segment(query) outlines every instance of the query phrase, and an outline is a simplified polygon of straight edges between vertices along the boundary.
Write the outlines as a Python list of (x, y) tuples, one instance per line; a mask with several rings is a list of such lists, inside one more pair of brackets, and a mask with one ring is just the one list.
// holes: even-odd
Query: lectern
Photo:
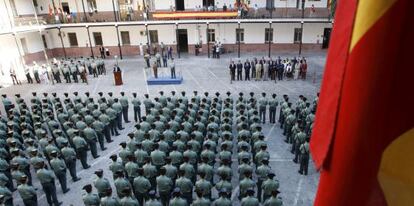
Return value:
[(122, 72), (120, 71), (115, 71), (114, 73), (113, 71), (114, 75), (115, 85), (118, 86), (123, 84), (122, 77)]

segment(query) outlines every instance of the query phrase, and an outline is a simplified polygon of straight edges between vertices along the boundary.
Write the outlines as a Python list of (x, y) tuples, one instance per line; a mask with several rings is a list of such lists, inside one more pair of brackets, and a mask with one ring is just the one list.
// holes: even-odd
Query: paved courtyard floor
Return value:
[[(306, 81), (299, 80), (295, 81), (258, 81), (236, 81), (231, 83), (228, 69), (229, 59), (238, 59), (231, 55), (223, 55), (221, 59), (209, 59), (205, 57), (198, 57), (182, 55), (180, 59), (176, 59), (177, 73), (181, 73), (185, 79), (181, 85), (149, 86), (145, 83), (149, 74), (143, 70), (144, 62), (142, 57), (129, 57), (118, 62), (123, 72), (124, 85), (115, 87), (111, 70), (114, 60), (107, 60), (106, 63), (108, 71), (108, 75), (97, 78), (89, 77), (89, 85), (80, 83), (47, 85), (41, 84), (14, 86), (0, 89), (1, 94), (5, 93), (12, 97), (16, 93), (20, 93), (23, 98), (31, 98), (31, 92), (35, 91), (39, 94), (46, 92), (57, 92), (60, 96), (65, 92), (71, 93), (78, 91), (81, 95), (88, 90), (93, 97), (100, 91), (106, 93), (112, 91), (116, 97), (123, 90), (127, 95), (132, 97), (131, 92), (137, 92), (141, 97), (146, 93), (153, 97), (163, 90), (168, 94), (172, 91), (185, 91), (190, 96), (195, 89), (200, 92), (208, 91), (211, 95), (217, 91), (224, 95), (229, 90), (234, 96), (241, 92), (248, 93), (252, 91), (258, 94), (265, 92), (269, 94), (276, 93), (280, 99), (283, 94), (288, 94), (294, 103), (301, 93), (310, 99), (314, 98), (319, 89), (326, 57), (326, 53), (305, 53), (304, 55), (308, 60), (308, 77)], [(269, 147), (268, 148), (271, 155), (270, 164), (280, 182), (280, 189), (284, 205), (295, 206), (308, 206), (313, 204), (320, 174), (315, 170), (313, 163), (310, 163), (308, 176), (302, 176), (298, 174), (299, 165), (292, 162), (293, 156), (290, 152), (290, 145), (283, 141), (284, 137), (279, 124), (271, 124), (267, 122), (263, 127)], [(65, 205), (83, 205), (81, 195), (83, 194), (82, 187), (86, 184), (91, 183), (95, 177), (93, 172), (98, 169), (103, 169), (106, 177), (112, 180), (112, 176), (108, 168), (110, 161), (109, 156), (120, 151), (119, 143), (127, 140), (126, 134), (133, 131), (134, 122), (126, 124), (120, 136), (113, 138), (114, 142), (107, 144), (107, 150), (100, 153), (101, 157), (93, 160), (90, 154), (88, 161), (92, 167), (86, 170), (82, 170), (78, 160), (78, 176), (83, 178), (74, 184), (68, 177), (68, 185), (71, 190), (63, 195), (59, 185), (57, 185), (58, 198)], [(38, 195), (39, 205), (47, 205), (45, 197), (38, 181), (34, 177), (34, 184), (38, 189)], [(234, 190), (232, 194), (234, 205), (239, 205), (237, 198), (238, 186), (238, 179), (233, 178)], [(17, 191), (13, 193), (15, 205), (24, 205)], [(262, 54), (244, 54), (241, 59), (256, 57), (261, 58)], [(281, 53), (273, 56), (290, 57), (298, 55), (291, 53)], [(130, 112), (130, 119), (132, 119), (132, 112)], [(233, 169), (237, 171), (237, 167)]]

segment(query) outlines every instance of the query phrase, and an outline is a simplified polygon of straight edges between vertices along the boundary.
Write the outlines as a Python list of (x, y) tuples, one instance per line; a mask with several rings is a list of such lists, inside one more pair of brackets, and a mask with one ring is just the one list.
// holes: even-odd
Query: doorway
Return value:
[(69, 5), (67, 2), (63, 2), (61, 3), (63, 12), (67, 12), (65, 13), (70, 14), (70, 10)]
[(183, 53), (183, 52), (186, 53), (188, 52), (188, 38), (187, 29), (178, 29), (178, 45), (179, 51)]
[(184, 11), (185, 9), (184, 0), (175, 0), (176, 11)]
[(322, 45), (322, 49), (327, 49), (329, 47), (330, 37), (332, 29), (333, 28), (324, 28), (323, 40)]
[(215, 1), (213, 0), (203, 0), (203, 7), (208, 7), (212, 5), (213, 7), (215, 5)]

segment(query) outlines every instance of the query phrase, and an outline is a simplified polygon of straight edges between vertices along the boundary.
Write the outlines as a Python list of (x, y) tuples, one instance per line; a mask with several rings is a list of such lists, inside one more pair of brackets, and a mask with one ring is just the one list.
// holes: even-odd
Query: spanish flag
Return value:
[(331, 43), (327, 59), (313, 133), (311, 140), (311, 152), (317, 168), (322, 172), (314, 206), (414, 206), (414, 200), (414, 19), (414, 0), (342, 0), (338, 2)]

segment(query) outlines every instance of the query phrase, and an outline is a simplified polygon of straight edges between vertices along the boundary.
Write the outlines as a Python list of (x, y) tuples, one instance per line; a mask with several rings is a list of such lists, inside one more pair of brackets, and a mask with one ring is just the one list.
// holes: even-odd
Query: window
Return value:
[(46, 49), (48, 48), (46, 40), (45, 35), (42, 35), (42, 39), (45, 50)]
[(130, 39), (129, 32), (127, 31), (121, 31), (121, 37), (123, 46), (124, 45), (130, 45)]
[(88, 10), (90, 13), (95, 12), (97, 10), (96, 1), (97, 0), (87, 0), (87, 4)]
[(300, 28), (295, 28), (294, 31), (294, 43), (300, 43), (302, 39), (302, 29)]
[(273, 28), (265, 28), (265, 42), (273, 42)]
[(244, 42), (244, 29), (236, 29), (236, 42)]
[(158, 42), (158, 34), (157, 30), (149, 30), (150, 40), (151, 43), (153, 44), (157, 44)]
[(215, 42), (215, 30), (213, 29), (208, 29), (207, 36), (207, 41), (210, 42)]
[(23, 54), (28, 54), (29, 53), (26, 40), (25, 38), (21, 38), (20, 40), (23, 52)]
[(103, 45), (102, 36), (101, 32), (93, 32), (94, 42), (95, 40), (95, 46), (99, 46), (97, 45), (101, 46)]
[(78, 43), (76, 33), (68, 33), (69, 43), (71, 47), (77, 47), (78, 45)]

